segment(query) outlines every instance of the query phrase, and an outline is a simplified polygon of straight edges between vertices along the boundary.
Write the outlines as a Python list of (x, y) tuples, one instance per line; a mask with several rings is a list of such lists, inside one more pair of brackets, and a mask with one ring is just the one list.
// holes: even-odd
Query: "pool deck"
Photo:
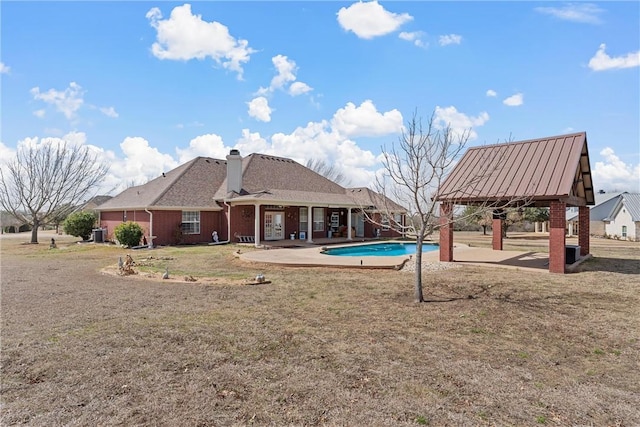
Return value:
[[(315, 242), (320, 244), (312, 245), (290, 242), (302, 246), (293, 248), (285, 246), (268, 246), (264, 249), (242, 253), (238, 256), (245, 261), (259, 263), (276, 264), (287, 266), (310, 267), (325, 266), (351, 268), (386, 269), (400, 269), (411, 257), (406, 255), (398, 256), (372, 256), (368, 257), (334, 256), (322, 254), (323, 247), (322, 242)], [(472, 247), (462, 244), (454, 244), (454, 262), (466, 265), (478, 265), (531, 270), (541, 272), (548, 272), (548, 254), (544, 253), (513, 251), (495, 251), (491, 249)], [(439, 250), (423, 253), (423, 262), (439, 262)], [(350, 243), (348, 245), (373, 243), (367, 242)], [(334, 240), (330, 243), (338, 243)]]

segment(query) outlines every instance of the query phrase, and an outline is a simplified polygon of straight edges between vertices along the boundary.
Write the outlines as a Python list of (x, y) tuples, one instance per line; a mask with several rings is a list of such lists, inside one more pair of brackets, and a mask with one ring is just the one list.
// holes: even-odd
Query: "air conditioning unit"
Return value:
[(565, 264), (572, 264), (576, 262), (580, 259), (580, 248), (582, 248), (578, 245), (566, 245), (565, 248)]

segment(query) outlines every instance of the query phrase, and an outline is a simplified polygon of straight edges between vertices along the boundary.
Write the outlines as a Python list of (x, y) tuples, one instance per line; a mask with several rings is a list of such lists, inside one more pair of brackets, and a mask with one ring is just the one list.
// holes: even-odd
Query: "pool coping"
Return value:
[[(334, 256), (321, 253), (328, 249), (376, 244), (370, 241), (326, 246), (287, 248), (279, 248), (267, 247), (261, 250), (237, 254), (242, 261), (256, 262), (294, 267), (324, 267), (374, 269), (392, 269), (399, 270), (409, 261), (413, 259), (413, 255), (380, 256)], [(424, 252), (422, 256), (423, 261), (439, 262), (439, 251)], [(398, 240), (387, 240), (379, 243), (414, 243)], [(467, 247), (467, 245), (457, 244), (458, 248)], [(430, 241), (425, 243), (434, 244)]]

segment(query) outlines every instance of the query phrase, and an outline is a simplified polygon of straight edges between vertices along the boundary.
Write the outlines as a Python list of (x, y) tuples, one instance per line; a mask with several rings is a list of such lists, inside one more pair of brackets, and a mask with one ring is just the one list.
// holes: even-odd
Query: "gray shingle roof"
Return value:
[(143, 185), (131, 187), (99, 206), (97, 210), (143, 209), (148, 207), (163, 208), (181, 208), (185, 207), (198, 208), (220, 209), (220, 205), (214, 200), (214, 195), (226, 176), (226, 161), (204, 157), (198, 157), (154, 179)]
[[(227, 161), (203, 157), (196, 158), (143, 185), (130, 188), (100, 206), (98, 210), (113, 210), (155, 208), (177, 208), (220, 209), (224, 200), (230, 200), (236, 203), (249, 203), (303, 205), (357, 207), (377, 205), (376, 201), (382, 205), (384, 200), (380, 195), (368, 189), (346, 189), (312, 170), (290, 159), (262, 154), (250, 154), (242, 159), (242, 189), (240, 194), (227, 192)], [(401, 212), (404, 208), (387, 199), (386, 203)]]

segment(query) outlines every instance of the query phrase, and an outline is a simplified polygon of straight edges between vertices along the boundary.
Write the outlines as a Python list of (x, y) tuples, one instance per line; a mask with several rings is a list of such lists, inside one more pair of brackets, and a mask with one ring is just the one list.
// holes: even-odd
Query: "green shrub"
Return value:
[(64, 221), (63, 225), (63, 229), (66, 234), (82, 238), (84, 240), (88, 240), (96, 223), (96, 216), (94, 213), (85, 211), (71, 213)]
[(117, 241), (121, 244), (129, 247), (138, 246), (143, 235), (143, 230), (139, 224), (131, 221), (127, 221), (118, 225), (114, 231)]

